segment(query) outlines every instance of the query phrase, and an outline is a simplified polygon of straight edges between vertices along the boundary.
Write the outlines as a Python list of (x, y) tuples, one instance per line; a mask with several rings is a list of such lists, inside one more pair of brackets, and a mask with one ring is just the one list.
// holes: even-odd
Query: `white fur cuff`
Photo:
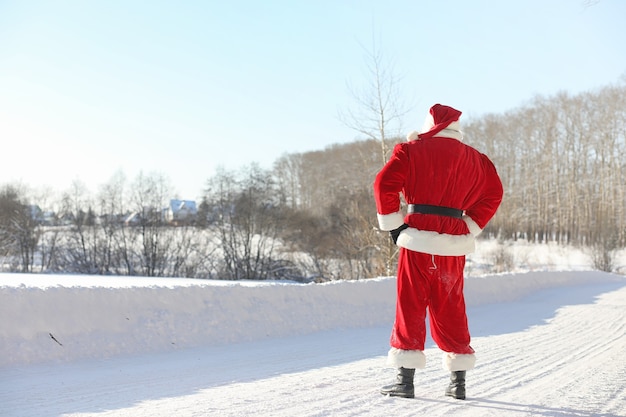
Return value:
[(475, 367), (476, 358), (474, 354), (457, 354), (448, 352), (444, 352), (442, 359), (442, 366), (444, 370), (447, 370), (452, 372), (456, 371), (469, 370)]
[(478, 236), (482, 231), (482, 230), (474, 220), (470, 217), (466, 215), (463, 215), (462, 219), (466, 224), (470, 232), (473, 236)]
[(378, 213), (377, 216), (380, 229), (384, 231), (390, 231), (396, 229), (404, 224), (404, 215), (399, 211), (394, 213), (383, 215)]
[(389, 351), (387, 357), (387, 364), (394, 368), (405, 367), (403, 368), (421, 369), (425, 368), (426, 362), (426, 357), (423, 351), (415, 350), (405, 350), (394, 348), (392, 347)]

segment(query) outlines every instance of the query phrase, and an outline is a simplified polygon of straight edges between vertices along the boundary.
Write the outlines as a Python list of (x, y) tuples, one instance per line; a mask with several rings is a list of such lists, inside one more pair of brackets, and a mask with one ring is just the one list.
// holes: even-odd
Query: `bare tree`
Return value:
[(280, 157), (274, 164), (273, 172), (276, 179), (281, 204), (294, 210), (298, 208), (302, 207), (302, 194), (301, 189), (304, 178), (302, 176), (303, 171), (302, 168), (303, 158), (301, 154), (287, 154)]
[(172, 195), (171, 187), (167, 178), (159, 173), (148, 175), (140, 173), (135, 179), (131, 187), (131, 206), (139, 218), (139, 223), (135, 230), (139, 235), (141, 249), (138, 255), (141, 274), (147, 276), (163, 276), (164, 272), (168, 266), (168, 255), (173, 244), (165, 232), (164, 209), (168, 203), (168, 196)]
[(386, 163), (390, 152), (388, 140), (397, 138), (401, 136), (401, 123), (403, 117), (408, 111), (400, 94), (400, 86), (401, 78), (396, 75), (392, 64), (386, 59), (374, 40), (371, 50), (364, 48), (367, 73), (367, 81), (365, 86), (360, 89), (348, 83), (348, 90), (355, 103), (354, 107), (340, 111), (339, 118), (343, 124), (361, 134), (366, 138), (378, 141), (380, 145), (380, 160), (382, 164)]
[(77, 180), (73, 182), (69, 190), (63, 193), (60, 213), (61, 223), (69, 225), (65, 238), (64, 248), (59, 255), (58, 266), (66, 272), (95, 274), (101, 273), (97, 257), (99, 241), (95, 227), (96, 216), (93, 210), (94, 204), (90, 193), (85, 184)]
[(41, 231), (37, 226), (37, 213), (33, 210), (34, 206), (26, 204), (23, 200), (23, 192), (14, 186), (6, 186), (0, 193), (0, 248), (2, 255), (8, 257), (9, 262), (15, 270), (22, 272), (32, 272), (33, 265), (35, 264), (35, 254), (41, 235)]
[[(357, 89), (350, 85), (348, 87), (356, 106), (340, 114), (340, 119), (344, 124), (368, 138), (378, 141), (380, 145), (380, 168), (387, 162), (390, 152), (389, 142), (400, 137), (402, 118), (408, 111), (401, 97), (399, 88), (401, 79), (395, 74), (392, 63), (388, 62), (374, 40), (370, 51), (366, 49), (366, 63), (368, 74), (368, 84), (362, 89)], [(387, 274), (391, 275), (397, 254), (397, 248), (388, 238), (387, 233), (379, 233), (379, 238), (376, 246), (381, 248), (384, 254)], [(371, 244), (367, 242), (355, 242), (355, 246), (365, 246)], [(360, 238), (354, 234), (355, 239)]]
[(99, 212), (99, 220), (98, 225), (100, 230), (101, 242), (99, 246), (99, 256), (101, 267), (101, 273), (108, 274), (113, 273), (117, 274), (124, 273), (131, 275), (134, 271), (134, 266), (131, 260), (133, 244), (124, 223), (124, 215), (127, 211), (126, 190), (126, 175), (119, 170), (111, 177), (109, 181), (101, 186), (97, 196), (97, 204)]
[(237, 174), (222, 170), (209, 181), (205, 199), (208, 211), (211, 215), (213, 226), (221, 241), (223, 265), (220, 278), (231, 279), (263, 279), (274, 278), (273, 271), (279, 269), (280, 259), (277, 255), (276, 248), (281, 222), (282, 209), (279, 203), (274, 183), (271, 175), (254, 164)]
[(42, 272), (58, 269), (56, 264), (59, 253), (60, 232), (60, 228), (56, 226), (56, 217), (54, 213), (54, 202), (56, 199), (53, 190), (46, 187), (37, 191), (31, 198), (42, 211), (41, 216), (35, 223), (37, 229), (40, 236), (37, 252), (39, 260), (37, 269)]

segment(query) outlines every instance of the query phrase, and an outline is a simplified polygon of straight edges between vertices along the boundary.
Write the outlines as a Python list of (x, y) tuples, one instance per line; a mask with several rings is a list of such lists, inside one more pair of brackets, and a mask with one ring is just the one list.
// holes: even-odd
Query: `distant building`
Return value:
[(56, 217), (54, 213), (50, 211), (42, 211), (38, 205), (28, 205), (27, 208), (29, 217), (38, 224), (49, 226), (55, 224), (56, 220)]
[(171, 199), (168, 207), (165, 211), (165, 220), (170, 223), (181, 224), (192, 223), (197, 219), (198, 211), (196, 202), (191, 200), (185, 200)]
[(123, 223), (127, 226), (136, 226), (140, 224), (141, 222), (141, 217), (140, 213), (136, 212), (132, 212), (125, 216)]
[(42, 223), (43, 221), (43, 212), (39, 206), (37, 205), (30, 205), (26, 206), (26, 210), (27, 208), (28, 215), (31, 219), (38, 223)]

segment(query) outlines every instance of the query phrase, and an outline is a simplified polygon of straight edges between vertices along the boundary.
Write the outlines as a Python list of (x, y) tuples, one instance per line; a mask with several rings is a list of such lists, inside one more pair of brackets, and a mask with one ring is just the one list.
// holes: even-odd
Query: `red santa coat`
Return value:
[[(493, 164), (486, 155), (452, 137), (443, 137), (445, 130), (441, 136), (414, 140), (396, 145), (389, 161), (377, 175), (374, 184), (374, 191), (380, 228), (388, 232), (406, 223), (411, 227), (403, 231), (397, 241), (398, 246), (418, 252), (446, 256), (461, 256), (473, 252), (475, 247), (475, 238), (494, 215), (501, 202), (503, 191), (500, 179)], [(400, 192), (408, 203), (441, 206), (463, 210), (463, 219), (427, 214), (402, 214), (400, 210)]]
[[(431, 333), (435, 342), (444, 352), (443, 367), (451, 371), (472, 369), (475, 361), (474, 351), (471, 347), (463, 293), (464, 256), (474, 250), (476, 237), (494, 215), (501, 201), (503, 192), (501, 181), (493, 164), (488, 157), (460, 141), (461, 136), (459, 130), (443, 130), (434, 137), (428, 136), (396, 145), (391, 158), (375, 178), (374, 187), (380, 229), (393, 230), (405, 223), (410, 227), (401, 232), (397, 242), (401, 249), (398, 268), (398, 287), (395, 322), (392, 332), (388, 363), (394, 367), (421, 368), (425, 366), (424, 350), (426, 309), (430, 310)], [(420, 213), (403, 215), (400, 210), (400, 192), (408, 204), (421, 204), (461, 209), (464, 213), (462, 218)]]

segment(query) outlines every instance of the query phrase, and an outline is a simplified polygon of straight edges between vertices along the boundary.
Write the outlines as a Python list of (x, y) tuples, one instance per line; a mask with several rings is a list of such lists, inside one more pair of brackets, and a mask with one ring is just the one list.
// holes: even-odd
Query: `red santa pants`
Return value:
[(464, 280), (463, 275), (465, 256), (439, 256), (422, 253), (400, 248), (398, 264), (396, 316), (390, 342), (392, 347), (404, 350), (418, 350), (423, 351), (426, 337), (426, 309), (428, 308), (432, 338), (442, 351), (459, 354), (471, 354), (475, 351), (471, 348), (463, 290)]

